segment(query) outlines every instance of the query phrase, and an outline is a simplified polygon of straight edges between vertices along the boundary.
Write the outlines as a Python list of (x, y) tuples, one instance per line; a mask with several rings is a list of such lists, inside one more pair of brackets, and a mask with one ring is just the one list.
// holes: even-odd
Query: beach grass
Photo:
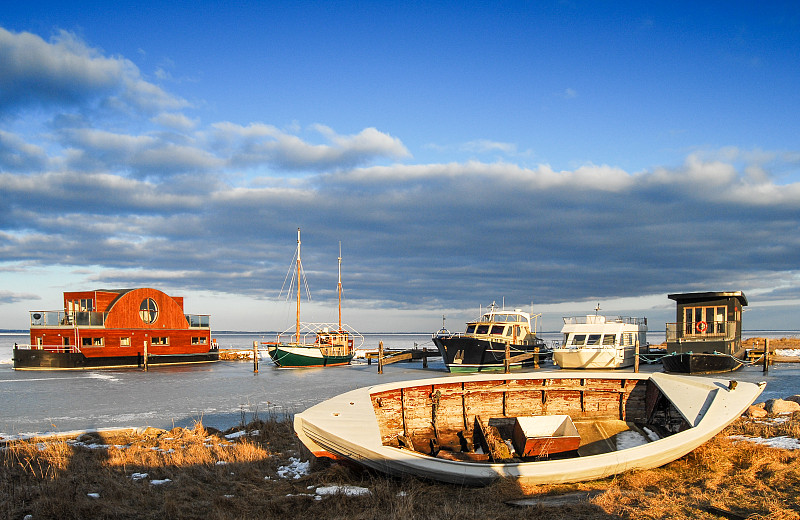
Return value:
[[(741, 440), (741, 437), (800, 437), (800, 413), (777, 417), (741, 418), (716, 437), (681, 459), (657, 469), (629, 472), (609, 478), (576, 484), (523, 486), (512, 480), (501, 480), (487, 487), (470, 488), (410, 478), (392, 478), (351, 465), (328, 462), (324, 458), (310, 465), (304, 461), (289, 418), (277, 414), (222, 433), (199, 424), (190, 429), (127, 431), (85, 434), (75, 437), (7, 441), (0, 451), (0, 518), (37, 520), (46, 518), (191, 519), (283, 518), (308, 520), (314, 518), (369, 519), (508, 519), (703, 518), (800, 519), (800, 451), (776, 448)], [(526, 499), (522, 506), (511, 504)], [(559, 496), (560, 502), (547, 501)]]

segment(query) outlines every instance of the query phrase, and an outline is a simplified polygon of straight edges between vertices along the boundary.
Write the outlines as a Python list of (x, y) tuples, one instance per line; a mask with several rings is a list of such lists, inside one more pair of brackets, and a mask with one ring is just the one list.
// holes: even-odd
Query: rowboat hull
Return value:
[(346, 365), (350, 363), (354, 354), (342, 355), (328, 355), (324, 354), (321, 348), (313, 346), (278, 345), (269, 347), (268, 352), (270, 357), (277, 366), (284, 368), (297, 368), (326, 367)]
[[(301, 441), (314, 455), (348, 459), (391, 475), (412, 475), (456, 484), (485, 485), (499, 478), (514, 478), (529, 484), (560, 483), (597, 479), (629, 470), (657, 467), (685, 455), (708, 440), (741, 415), (763, 390), (764, 385), (659, 373), (641, 374), (610, 372), (595, 373), (558, 371), (549, 373), (455, 376), (408, 382), (391, 383), (353, 390), (314, 406), (295, 416), (294, 428)], [(442, 446), (459, 442), (472, 433), (470, 425), (482, 421), (503, 420), (510, 417), (568, 414), (587, 438), (578, 451), (565, 457), (503, 461), (477, 462), (451, 459), (457, 448), (446, 458), (426, 454), (424, 439), (429, 438)], [(636, 423), (650, 435), (655, 429), (662, 433), (633, 447), (624, 448), (621, 438), (589, 439), (587, 425), (601, 428), (612, 423), (624, 429)], [(407, 448), (422, 445), (422, 450)]]

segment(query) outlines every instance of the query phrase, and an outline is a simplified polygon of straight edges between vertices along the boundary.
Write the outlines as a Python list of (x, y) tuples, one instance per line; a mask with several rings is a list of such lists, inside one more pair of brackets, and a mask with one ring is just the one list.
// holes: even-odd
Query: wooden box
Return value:
[(535, 457), (576, 450), (580, 447), (581, 438), (569, 415), (552, 415), (550, 416), (533, 416), (517, 417), (513, 429), (512, 441), (517, 454), (522, 457)]

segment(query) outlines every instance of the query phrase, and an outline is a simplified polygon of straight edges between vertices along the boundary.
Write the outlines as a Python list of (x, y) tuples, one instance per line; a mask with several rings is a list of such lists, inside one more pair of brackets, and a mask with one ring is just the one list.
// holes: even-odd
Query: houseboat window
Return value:
[(634, 343), (633, 338), (633, 334), (631, 333), (624, 333), (622, 337), (622, 345), (628, 346), (629, 345), (633, 345)]
[(82, 346), (103, 346), (103, 339), (102, 337), (94, 338), (89, 338), (83, 337), (85, 338), (81, 338), (81, 342)]
[(572, 338), (572, 344), (575, 345), (583, 345), (585, 344), (586, 336), (585, 334), (575, 334)]
[(205, 337), (192, 337), (192, 344), (195, 345), (203, 345), (207, 344), (207, 338)]
[(489, 330), (489, 325), (487, 324), (480, 324), (482, 325), (478, 325), (476, 330), (476, 334), (488, 334)]
[(152, 337), (151, 340), (151, 344), (154, 345), (169, 345), (169, 337)]
[(697, 307), (686, 307), (684, 310), (684, 330), (687, 335), (697, 335), (724, 334), (727, 325), (726, 316), (727, 308), (724, 306), (699, 306)]
[(602, 344), (605, 345), (614, 345), (615, 343), (616, 335), (612, 334), (607, 334), (603, 336)]
[(101, 337), (97, 337), (99, 338), (93, 338), (93, 346), (102, 346), (103, 344), (103, 338)]
[(123, 337), (121, 338), (120, 339), (120, 347), (129, 347), (131, 343), (131, 338), (129, 337)]
[(602, 335), (598, 334), (590, 334), (588, 337), (586, 345), (599, 345)]
[(70, 311), (74, 310), (80, 312), (89, 312), (94, 311), (92, 299), (80, 299), (78, 300), (74, 300), (74, 302), (69, 302), (68, 306)]
[(504, 335), (505, 330), (505, 326), (498, 325), (494, 325), (491, 330), (491, 334), (494, 335)]
[(147, 298), (141, 302), (140, 307), (140, 316), (143, 321), (148, 324), (152, 324), (156, 321), (158, 314), (158, 309), (155, 301), (151, 298)]
[(68, 337), (64, 337), (63, 340), (63, 345), (65, 346), (69, 346), (70, 344), (70, 338)]
[(519, 338), (523, 336), (522, 327), (520, 326), (515, 326), (514, 329), (514, 334)]
[(82, 338), (81, 342), (82, 346), (91, 346), (92, 344), (92, 339), (90, 338)]
[(473, 324), (469, 324), (466, 329), (466, 333), (469, 334), (471, 334), (475, 332), (475, 330), (476, 326)]

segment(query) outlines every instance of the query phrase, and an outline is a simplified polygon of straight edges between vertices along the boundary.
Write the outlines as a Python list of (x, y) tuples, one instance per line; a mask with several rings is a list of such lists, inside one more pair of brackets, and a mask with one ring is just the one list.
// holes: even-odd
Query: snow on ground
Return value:
[(290, 457), (289, 464), (278, 468), (277, 475), (281, 478), (287, 478), (298, 479), (308, 474), (310, 469), (310, 461), (303, 462), (298, 458), (294, 457)]
[(739, 441), (745, 441), (763, 445), (774, 448), (793, 450), (800, 449), (800, 440), (786, 436), (774, 437), (770, 438), (752, 437), (737, 435), (728, 437), (731, 439)]
[(778, 356), (785, 356), (789, 357), (796, 356), (800, 356), (800, 349), (775, 349), (774, 353)]

